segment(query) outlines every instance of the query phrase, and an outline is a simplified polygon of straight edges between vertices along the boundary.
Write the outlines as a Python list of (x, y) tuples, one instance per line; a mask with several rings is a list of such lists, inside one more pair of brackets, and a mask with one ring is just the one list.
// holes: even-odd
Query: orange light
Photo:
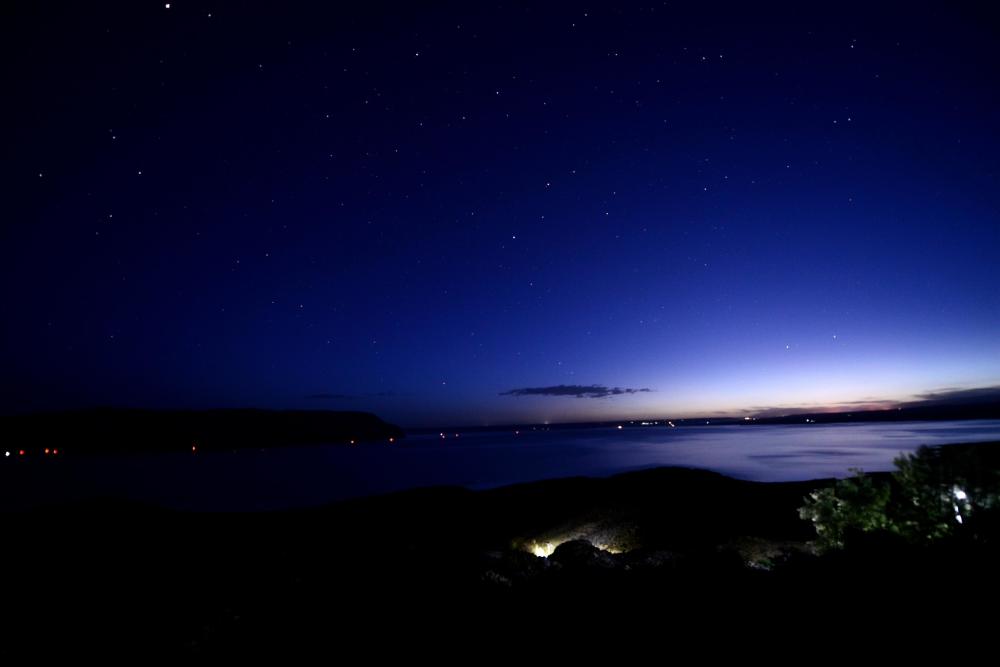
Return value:
[(44, 454), (46, 455), (50, 454), (50, 450), (49, 448), (45, 448), (44, 450)]

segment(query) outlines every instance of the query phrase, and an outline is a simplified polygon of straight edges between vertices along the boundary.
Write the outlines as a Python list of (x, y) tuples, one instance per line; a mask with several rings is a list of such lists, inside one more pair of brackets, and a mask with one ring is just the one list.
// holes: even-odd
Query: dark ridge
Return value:
[(870, 410), (843, 412), (796, 412), (792, 414), (764, 417), (749, 416), (745, 417), (711, 416), (682, 418), (653, 416), (640, 419), (628, 419), (582, 422), (569, 422), (546, 424), (517, 424), (411, 428), (407, 431), (414, 434), (461, 431), (466, 432), (481, 432), (515, 430), (549, 431), (588, 428), (613, 428), (617, 427), (670, 428), (671, 423), (676, 426), (770, 425), (816, 423), (885, 422), (914, 421), (940, 421), (982, 419), (1000, 419), (1000, 401), (985, 401), (987, 402), (922, 405), (882, 410)]
[(190, 411), (120, 409), (107, 408), (90, 410), (30, 414), (0, 417), (0, 433), (9, 446), (24, 449), (51, 447), (73, 453), (166, 451), (228, 449), (315, 444), (346, 444), (402, 438), (404, 434), (400, 428), (366, 412), (289, 410), (227, 409)]
[(895, 408), (897, 409), (828, 413), (806, 413), (772, 417), (753, 418), (752, 424), (788, 424), (803, 423), (808, 419), (812, 423), (879, 422), (912, 421), (934, 421), (976, 419), (1000, 419), (1000, 401), (980, 403), (928, 405)]
[[(397, 644), (408, 652), (422, 636), (437, 650), (442, 638), (482, 635), (485, 642), (508, 630), (513, 637), (533, 628), (547, 634), (560, 621), (601, 631), (617, 619), (632, 629), (636, 618), (651, 618), (658, 627), (679, 628), (728, 614), (742, 626), (758, 620), (764, 633), (784, 632), (798, 621), (809, 631), (848, 619), (873, 624), (908, 613), (923, 617), (930, 611), (980, 609), (1000, 592), (996, 568), (1000, 530), (997, 511), (984, 511), (951, 539), (928, 545), (911, 545), (884, 533), (855, 536), (847, 550), (821, 555), (812, 550), (815, 529), (798, 511), (808, 493), (832, 485), (832, 480), (770, 484), (741, 481), (698, 469), (658, 468), (602, 478), (574, 478), (528, 483), (484, 491), (447, 487), (420, 489), (296, 511), (224, 514), (165, 511), (149, 506), (108, 500), (5, 515), (5, 537), (11, 546), (2, 622), (9, 642), (33, 650), (151, 651), (173, 657), (309, 653)], [(931, 458), (943, 481), (956, 474), (966, 478), (971, 495), (995, 488), (1000, 446), (990, 444), (938, 447)], [(531, 545), (553, 542), (548, 559), (531, 555)], [(959, 620), (973, 622), (978, 615), (970, 612)], [(605, 542), (621, 553), (596, 548)]]

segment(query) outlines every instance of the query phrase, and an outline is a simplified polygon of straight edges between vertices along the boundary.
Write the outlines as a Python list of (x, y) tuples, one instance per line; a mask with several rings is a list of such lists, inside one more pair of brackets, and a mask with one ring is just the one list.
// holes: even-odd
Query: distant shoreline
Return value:
[(349, 446), (372, 441), (393, 442), (406, 436), (402, 429), (367, 412), (237, 409), (195, 410), (149, 410), (108, 408), (99, 409), (30, 414), (0, 417), (0, 432), (7, 447), (21, 456), (42, 451), (46, 455), (65, 453), (87, 453), (220, 450), (281, 447), (316, 444)]
[(723, 417), (713, 416), (678, 418), (672, 417), (656, 417), (578, 422), (542, 423), (518, 423), (437, 427), (419, 427), (405, 428), (407, 433), (417, 435), (459, 431), (474, 432), (512, 430), (550, 430), (594, 428), (672, 427), (683, 427), (739, 425), (826, 424), (878, 422), (974, 420), (981, 419), (1000, 419), (1000, 402), (903, 407), (897, 409), (842, 412), (808, 412), (766, 417), (747, 416), (743, 417)]

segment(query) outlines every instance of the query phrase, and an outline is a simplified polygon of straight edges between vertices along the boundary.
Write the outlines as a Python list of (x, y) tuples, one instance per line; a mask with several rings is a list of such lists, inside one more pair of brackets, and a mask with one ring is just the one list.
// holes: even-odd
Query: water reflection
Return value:
[(352, 447), (302, 447), (231, 452), (199, 452), (197, 457), (175, 453), (91, 457), (14, 466), (0, 465), (0, 507), (6, 508), (97, 496), (121, 497), (188, 509), (254, 510), (313, 505), (347, 498), (431, 485), (456, 485), (478, 488), (556, 477), (607, 475), (634, 469), (666, 465), (705, 468), (748, 480), (779, 481), (848, 476), (850, 467), (876, 471), (892, 469), (894, 458), (919, 446), (963, 442), (1000, 441), (1000, 420), (920, 423), (751, 426), (647, 427), (538, 431), (468, 432), (442, 439), (439, 433), (407, 438), (392, 445), (360, 445)]

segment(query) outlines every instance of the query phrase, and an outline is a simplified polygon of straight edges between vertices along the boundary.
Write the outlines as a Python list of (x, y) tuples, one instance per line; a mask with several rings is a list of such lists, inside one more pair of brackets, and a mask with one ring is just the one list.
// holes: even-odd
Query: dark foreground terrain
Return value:
[[(679, 641), (691, 631), (750, 629), (760, 637), (809, 637), (812, 632), (882, 633), (886, 622), (917, 624), (961, 623), (965, 632), (994, 618), (999, 550), (996, 511), (984, 502), (934, 539), (921, 540), (881, 522), (873, 531), (849, 518), (841, 526), (842, 548), (821, 547), (813, 524), (798, 512), (811, 492), (830, 488), (846, 499), (855, 487), (831, 481), (773, 484), (744, 482), (699, 470), (662, 468), (599, 479), (564, 479), (476, 492), (455, 488), (426, 489), (294, 512), (219, 515), (171, 512), (111, 500), (3, 516), (3, 653), (129, 655), (144, 663), (153, 657), (335, 655), (358, 650), (368, 657), (437, 652), (472, 642), (480, 651), (521, 650), (531, 636), (581, 648), (649, 628), (667, 641)], [(947, 447), (933, 457), (934, 481), (950, 484), (954, 475), (983, 498), (1000, 465), (998, 445)], [(898, 495), (906, 482), (882, 473), (865, 479)], [(905, 506), (893, 525), (911, 525)]]

